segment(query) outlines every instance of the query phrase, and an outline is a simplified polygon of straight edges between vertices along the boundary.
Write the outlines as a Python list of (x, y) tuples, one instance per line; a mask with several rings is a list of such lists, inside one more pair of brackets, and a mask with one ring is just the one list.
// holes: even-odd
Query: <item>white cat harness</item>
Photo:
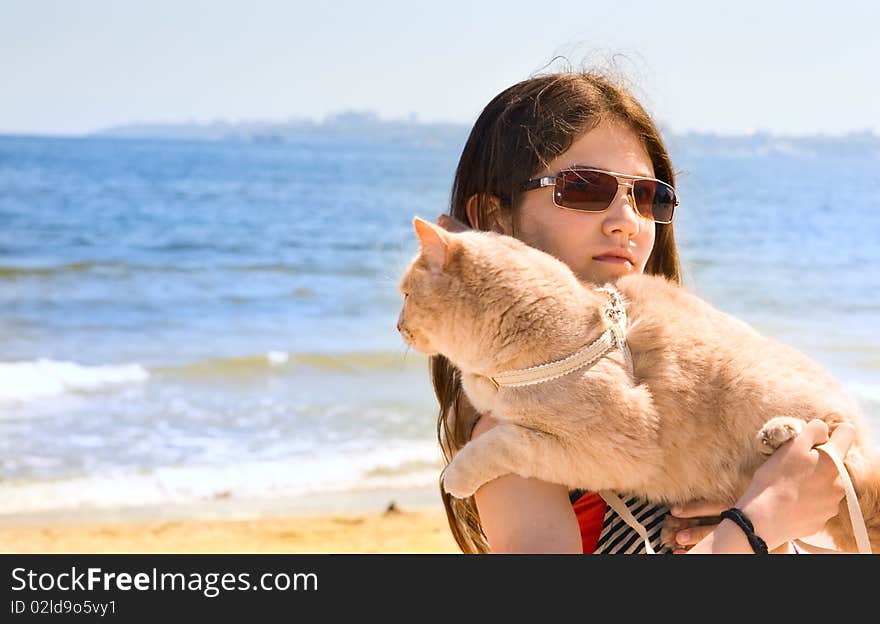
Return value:
[(518, 387), (540, 383), (554, 379), (582, 368), (589, 368), (614, 349), (621, 349), (630, 376), (634, 372), (630, 350), (626, 342), (627, 315), (620, 293), (612, 285), (597, 289), (608, 294), (609, 300), (603, 307), (603, 312), (613, 324), (594, 341), (571, 355), (563, 359), (523, 369), (504, 371), (489, 377), (497, 389), (502, 386)]

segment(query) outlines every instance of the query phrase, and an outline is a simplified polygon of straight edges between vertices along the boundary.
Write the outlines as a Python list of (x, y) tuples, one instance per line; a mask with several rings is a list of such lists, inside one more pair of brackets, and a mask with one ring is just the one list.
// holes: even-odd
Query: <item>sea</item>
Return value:
[[(2, 136), (0, 140), (0, 521), (126, 516), (233, 516), (378, 508), (394, 500), (410, 504), (439, 504), (438, 479), (442, 464), (436, 437), (437, 408), (424, 357), (406, 346), (395, 329), (401, 301), (396, 284), (417, 248), (411, 221), (415, 215), (431, 220), (448, 209), (451, 183), (461, 145), (306, 143)], [(669, 141), (681, 201), (674, 224), (687, 288), (768, 335), (801, 350), (832, 371), (858, 400), (872, 428), (880, 433), (880, 171), (878, 142), (854, 147), (845, 137), (814, 143), (788, 140), (736, 141), (682, 136)]]

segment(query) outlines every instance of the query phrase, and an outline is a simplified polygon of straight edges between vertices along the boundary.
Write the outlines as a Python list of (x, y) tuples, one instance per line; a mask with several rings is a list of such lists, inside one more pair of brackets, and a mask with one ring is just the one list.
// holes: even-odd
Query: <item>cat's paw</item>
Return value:
[(791, 417), (775, 417), (767, 422), (760, 430), (757, 435), (757, 440), (760, 451), (766, 455), (770, 455), (780, 446), (794, 438), (802, 431), (805, 425), (804, 421), (800, 419)]
[(460, 462), (457, 463), (453, 460), (444, 470), (441, 476), (442, 489), (456, 498), (463, 499), (472, 496), (482, 483), (477, 483), (469, 471), (464, 469)]

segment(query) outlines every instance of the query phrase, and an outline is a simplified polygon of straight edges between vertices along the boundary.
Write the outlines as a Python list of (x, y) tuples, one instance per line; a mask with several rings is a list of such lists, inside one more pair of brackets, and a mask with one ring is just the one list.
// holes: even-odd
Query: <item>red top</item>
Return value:
[[(602, 529), (607, 506), (604, 500), (596, 493), (586, 492), (577, 500), (573, 504), (580, 530), (584, 554), (591, 554), (595, 551)], [(792, 540), (791, 545), (794, 554), (800, 554), (800, 550)]]
[(602, 528), (606, 511), (606, 503), (597, 493), (587, 492), (573, 503), (580, 530), (584, 554), (591, 554), (595, 551)]

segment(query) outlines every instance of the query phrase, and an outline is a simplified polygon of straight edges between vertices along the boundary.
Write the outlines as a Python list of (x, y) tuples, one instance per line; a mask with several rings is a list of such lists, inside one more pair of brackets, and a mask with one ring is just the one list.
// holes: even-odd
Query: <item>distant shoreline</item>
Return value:
[[(385, 121), (368, 115), (336, 116), (322, 123), (294, 121), (286, 123), (255, 122), (241, 123), (218, 122), (203, 124), (182, 123), (172, 124), (139, 123), (116, 126), (78, 135), (7, 134), (0, 131), (0, 140), (57, 140), (142, 141), (246, 145), (272, 147), (311, 147), (346, 146), (354, 148), (397, 147), (414, 147), (422, 149), (461, 150), (470, 131), (467, 125), (448, 123), (421, 123), (409, 121)], [(838, 135), (817, 134), (807, 135), (786, 135), (763, 131), (733, 135), (697, 132), (664, 132), (669, 149), (676, 155), (697, 156), (709, 155), (760, 156), (784, 153), (819, 157), (833, 152), (836, 157), (880, 158), (880, 135), (867, 129)]]

